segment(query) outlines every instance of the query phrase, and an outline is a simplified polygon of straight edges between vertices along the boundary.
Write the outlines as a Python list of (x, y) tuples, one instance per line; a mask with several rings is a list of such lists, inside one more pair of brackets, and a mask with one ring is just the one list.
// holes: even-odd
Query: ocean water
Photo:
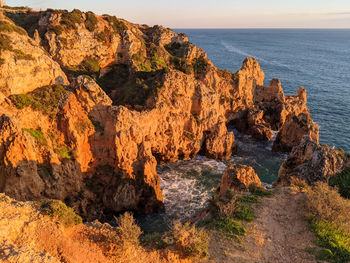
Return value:
[(272, 78), (280, 78), (285, 94), (296, 94), (299, 86), (304, 86), (307, 91), (309, 108), (313, 119), (320, 126), (320, 143), (328, 144), (350, 152), (350, 29), (176, 29), (177, 32), (183, 32), (188, 36), (190, 41), (207, 52), (208, 56), (217, 67), (235, 72), (239, 70), (245, 57), (256, 57), (265, 73), (265, 84), (267, 85)]
[[(308, 104), (313, 120), (320, 125), (320, 142), (350, 151), (350, 30), (296, 30), (292, 29), (284, 30), (275, 29), (271, 30), (240, 29), (230, 30), (180, 30), (175, 31), (186, 33), (191, 42), (205, 50), (209, 57), (217, 67), (235, 72), (239, 70), (245, 57), (256, 57), (265, 73), (267, 86), (271, 78), (280, 78), (285, 94), (296, 94), (299, 86), (304, 86), (308, 94)], [(235, 142), (238, 149), (232, 157), (225, 161), (211, 160), (199, 155), (195, 160), (181, 161), (170, 164), (158, 166), (157, 171), (161, 179), (160, 183), (164, 198), (165, 212), (160, 214), (150, 215), (139, 220), (145, 231), (152, 231), (166, 228), (174, 218), (187, 219), (207, 205), (221, 179), (222, 173), (228, 163), (239, 163), (253, 166), (263, 183), (270, 184), (277, 179), (279, 167), (287, 155), (272, 152), (273, 140), (268, 142), (255, 142), (248, 136), (240, 133), (231, 127), (231, 131), (235, 132)]]

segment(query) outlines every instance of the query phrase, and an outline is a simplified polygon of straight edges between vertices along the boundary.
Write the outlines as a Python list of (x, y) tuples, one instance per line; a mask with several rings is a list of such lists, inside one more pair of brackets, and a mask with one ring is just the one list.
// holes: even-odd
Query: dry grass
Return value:
[(309, 212), (315, 217), (319, 220), (325, 220), (331, 222), (336, 225), (345, 229), (350, 233), (350, 200), (341, 197), (336, 188), (333, 188), (322, 182), (317, 182), (312, 188), (308, 190), (306, 194), (307, 198), (306, 204)]

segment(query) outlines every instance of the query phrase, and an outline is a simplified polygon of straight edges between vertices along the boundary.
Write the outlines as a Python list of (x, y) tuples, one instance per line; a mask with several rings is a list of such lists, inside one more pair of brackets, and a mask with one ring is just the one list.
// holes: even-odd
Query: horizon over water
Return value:
[(285, 94), (296, 94), (299, 86), (303, 86), (307, 89), (308, 105), (313, 119), (320, 127), (320, 143), (342, 148), (346, 151), (350, 151), (350, 39), (350, 29), (309, 29), (305, 28), (299, 29), (289, 28), (249, 29), (175, 29), (176, 32), (182, 32), (186, 34), (191, 42), (203, 49), (207, 54), (209, 59), (219, 68), (235, 72), (240, 69), (243, 61), (246, 57), (255, 57), (265, 73), (265, 86), (273, 78), (280, 78)]

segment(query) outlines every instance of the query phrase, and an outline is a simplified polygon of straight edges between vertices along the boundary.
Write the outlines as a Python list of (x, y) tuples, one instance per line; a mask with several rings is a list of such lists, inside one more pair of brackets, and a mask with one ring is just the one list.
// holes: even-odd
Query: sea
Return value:
[[(280, 78), (285, 94), (296, 94), (300, 85), (307, 89), (308, 105), (313, 119), (320, 127), (320, 143), (350, 151), (350, 29), (200, 29), (178, 29), (174, 31), (185, 33), (191, 42), (201, 48), (207, 53), (208, 57), (218, 68), (235, 72), (240, 69), (243, 61), (246, 57), (255, 57), (265, 73), (265, 86), (273, 78)], [(228, 127), (235, 135), (238, 151), (227, 161), (211, 160), (202, 156), (197, 156), (194, 160), (180, 161), (170, 164), (158, 166), (157, 170), (161, 180), (161, 188), (164, 196), (165, 212), (155, 215), (150, 215), (140, 221), (146, 231), (152, 231), (153, 227), (165, 226), (175, 219), (186, 220), (205, 207), (213, 195), (227, 164), (232, 163), (239, 163), (253, 166), (262, 181), (268, 187), (277, 179), (279, 167), (287, 155), (282, 153), (275, 153), (271, 151), (273, 141), (267, 142), (255, 142), (249, 136), (241, 134), (232, 127)]]

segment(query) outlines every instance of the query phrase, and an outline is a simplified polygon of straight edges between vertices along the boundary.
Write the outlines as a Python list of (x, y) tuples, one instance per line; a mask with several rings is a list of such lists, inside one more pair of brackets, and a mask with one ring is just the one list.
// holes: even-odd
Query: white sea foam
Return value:
[(254, 57), (259, 61), (269, 64), (275, 65), (281, 67), (285, 67), (289, 69), (290, 69), (290, 66), (287, 65), (276, 61), (274, 60), (265, 60), (265, 59), (255, 55), (251, 54), (240, 49), (234, 46), (229, 44), (226, 42), (222, 40), (221, 39), (221, 43), (226, 49), (226, 50), (232, 53), (236, 53), (241, 55), (245, 57)]

